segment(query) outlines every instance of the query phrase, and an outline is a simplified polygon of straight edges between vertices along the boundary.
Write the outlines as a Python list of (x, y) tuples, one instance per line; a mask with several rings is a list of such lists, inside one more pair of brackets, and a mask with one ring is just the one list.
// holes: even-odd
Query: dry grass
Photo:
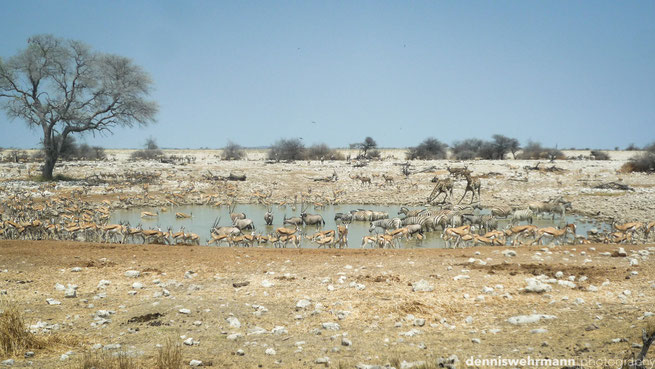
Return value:
[(54, 334), (42, 336), (36, 335), (29, 331), (22, 315), (15, 304), (9, 302), (5, 302), (0, 305), (2, 307), (0, 315), (0, 357), (8, 357), (12, 356), (23, 355), (25, 351), (45, 349), (52, 350), (58, 347), (67, 346), (69, 347), (77, 345), (78, 341), (76, 337), (71, 335), (58, 334)]
[(179, 343), (175, 343), (169, 338), (166, 342), (164, 346), (159, 349), (158, 355), (155, 368), (160, 369), (181, 369), (183, 365), (182, 362), (182, 358), (181, 347)]
[(138, 363), (123, 352), (121, 352), (115, 355), (107, 352), (95, 353), (90, 353), (86, 352), (83, 356), (81, 360), (72, 368), (77, 369), (138, 369), (146, 367), (142, 363)]

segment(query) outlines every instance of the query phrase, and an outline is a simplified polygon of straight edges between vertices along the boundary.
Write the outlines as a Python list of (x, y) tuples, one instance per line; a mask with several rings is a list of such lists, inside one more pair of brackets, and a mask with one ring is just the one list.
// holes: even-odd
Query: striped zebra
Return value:
[(499, 218), (506, 218), (510, 216), (513, 210), (512, 206), (506, 205), (499, 205), (491, 208), (491, 214), (496, 217)]
[(393, 229), (397, 229), (401, 227), (401, 222), (400, 218), (394, 218), (390, 219), (383, 219), (377, 220), (370, 222), (369, 232), (373, 232), (377, 228), (381, 228), (385, 230)]
[(413, 225), (420, 225), (422, 230), (423, 229), (424, 230), (428, 229), (429, 217), (420, 215), (422, 216), (408, 217), (402, 219), (401, 223), (404, 228), (404, 226)]
[(398, 210), (398, 215), (404, 214), (406, 218), (407, 217), (413, 217), (418, 216), (418, 215), (423, 213), (426, 209), (420, 209), (410, 210), (406, 207), (401, 207), (399, 211)]
[(529, 209), (523, 209), (521, 210), (515, 210), (510, 217), (510, 221), (513, 225), (518, 223), (522, 221), (527, 221), (529, 225), (533, 223), (533, 211)]

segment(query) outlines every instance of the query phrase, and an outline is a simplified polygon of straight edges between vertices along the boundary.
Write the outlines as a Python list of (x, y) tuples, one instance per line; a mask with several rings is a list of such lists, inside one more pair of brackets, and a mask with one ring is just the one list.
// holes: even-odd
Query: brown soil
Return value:
[[(630, 267), (628, 259), (602, 256), (598, 253), (615, 251), (616, 245), (590, 245), (549, 248), (514, 248), (518, 255), (509, 259), (500, 254), (505, 248), (481, 247), (458, 250), (284, 250), (126, 245), (105, 245), (69, 242), (0, 241), (0, 290), (7, 291), (3, 299), (17, 305), (31, 324), (41, 321), (61, 326), (54, 334), (77, 335), (82, 346), (37, 351), (34, 358), (15, 357), (19, 368), (29, 360), (38, 368), (69, 367), (95, 344), (121, 344), (123, 351), (144, 358), (156, 356), (156, 344), (164, 344), (167, 338), (182, 342), (181, 336), (191, 337), (200, 343), (182, 348), (185, 364), (194, 359), (227, 368), (291, 368), (324, 367), (314, 362), (319, 357), (329, 357), (331, 366), (354, 367), (357, 363), (382, 364), (395, 360), (430, 360), (455, 354), (461, 359), (505, 357), (524, 358), (621, 359), (633, 343), (639, 343), (643, 312), (653, 311), (655, 270), (651, 257), (639, 258), (639, 265)], [(521, 293), (526, 278), (541, 274), (553, 277), (558, 270), (566, 276), (588, 277), (576, 288), (553, 285), (553, 291), (546, 294)], [(507, 323), (508, 317), (533, 313), (555, 315), (557, 319), (517, 326)], [(107, 325), (92, 327), (96, 310), (115, 310)], [(55, 283), (79, 285), (77, 298), (64, 298), (64, 293), (54, 289)], [(435, 287), (433, 292), (412, 292), (411, 284), (423, 279)], [(232, 314), (240, 320), (241, 328), (231, 328), (225, 319)], [(295, 310), (296, 302), (308, 297), (312, 304), (307, 309)], [(424, 327), (414, 326), (407, 314), (426, 320)], [(337, 322), (341, 330), (331, 331), (321, 327), (326, 322)], [(134, 296), (128, 295), (135, 281), (145, 285)], [(69, 361), (61, 362), (59, 356), (70, 349), (75, 352)], [(139, 270), (142, 276), (130, 279), (123, 274), (128, 270)], [(277, 335), (270, 333), (275, 326), (284, 326), (288, 332)], [(265, 334), (247, 335), (255, 326), (267, 330)], [(62, 305), (46, 305), (46, 298), (56, 298)], [(99, 280), (112, 281), (105, 289), (98, 289)], [(234, 341), (226, 339), (231, 332), (243, 334)], [(624, 246), (629, 253), (647, 246)], [(624, 303), (616, 296), (630, 289)], [(342, 346), (342, 335), (352, 342), (352, 346)], [(165, 288), (171, 296), (154, 297)], [(410, 337), (402, 334), (414, 329), (420, 333)], [(265, 355), (266, 348), (275, 348), (276, 355)], [(470, 279), (453, 280), (456, 275), (469, 275)], [(235, 288), (233, 283), (250, 282), (245, 287)], [(484, 286), (495, 288), (493, 293), (483, 293)], [(271, 287), (262, 287), (264, 279), (275, 284)], [(546, 333), (530, 333), (537, 328), (546, 328)], [(183, 308), (192, 310), (188, 316), (178, 312)], [(194, 271), (194, 278), (185, 278), (186, 271)], [(599, 288), (599, 292), (589, 292), (590, 284)], [(70, 272), (72, 267), (82, 267), (82, 272)], [(473, 318), (472, 325), (465, 322), (467, 315)], [(242, 348), (244, 356), (234, 354)], [(612, 344), (615, 338), (626, 340)], [(600, 286), (607, 279), (610, 285)]]

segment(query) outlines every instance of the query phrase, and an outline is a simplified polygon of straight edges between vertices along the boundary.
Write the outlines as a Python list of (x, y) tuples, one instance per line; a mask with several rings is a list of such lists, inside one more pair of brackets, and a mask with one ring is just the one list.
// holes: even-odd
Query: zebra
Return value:
[(353, 214), (351, 213), (344, 213), (338, 212), (340, 213), (336, 213), (334, 218), (335, 222), (338, 220), (339, 220), (343, 223), (348, 223), (352, 222), (353, 218)]
[(417, 216), (413, 217), (407, 217), (401, 220), (401, 224), (404, 228), (404, 226), (413, 225), (420, 225), (423, 230), (427, 229), (430, 217), (422, 216)]
[(427, 209), (420, 209), (410, 210), (406, 207), (401, 207), (399, 211), (398, 210), (398, 215), (404, 214), (406, 218), (407, 217), (413, 217), (417, 216), (426, 210)]
[(370, 222), (369, 232), (373, 232), (377, 227), (382, 228), (386, 230), (391, 229), (397, 229), (401, 227), (401, 219), (399, 218), (393, 218), (391, 219), (383, 219)]
[(507, 218), (512, 213), (513, 209), (511, 206), (505, 205), (499, 205), (491, 208), (491, 215), (492, 215), (498, 218)]
[(534, 223), (533, 222), (533, 211), (530, 209), (523, 209), (521, 210), (515, 210), (510, 217), (510, 223), (512, 224), (516, 224), (522, 221), (526, 221), (530, 224)]

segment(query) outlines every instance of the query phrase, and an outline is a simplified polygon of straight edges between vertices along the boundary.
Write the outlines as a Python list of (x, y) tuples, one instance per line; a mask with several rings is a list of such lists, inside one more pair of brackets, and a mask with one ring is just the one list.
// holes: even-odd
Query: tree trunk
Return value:
[(53, 171), (58, 158), (58, 154), (59, 152), (57, 143), (50, 134), (46, 134), (44, 138), (43, 147), (45, 155), (45, 162), (42, 169), (42, 176), (44, 180), (53, 180)]

